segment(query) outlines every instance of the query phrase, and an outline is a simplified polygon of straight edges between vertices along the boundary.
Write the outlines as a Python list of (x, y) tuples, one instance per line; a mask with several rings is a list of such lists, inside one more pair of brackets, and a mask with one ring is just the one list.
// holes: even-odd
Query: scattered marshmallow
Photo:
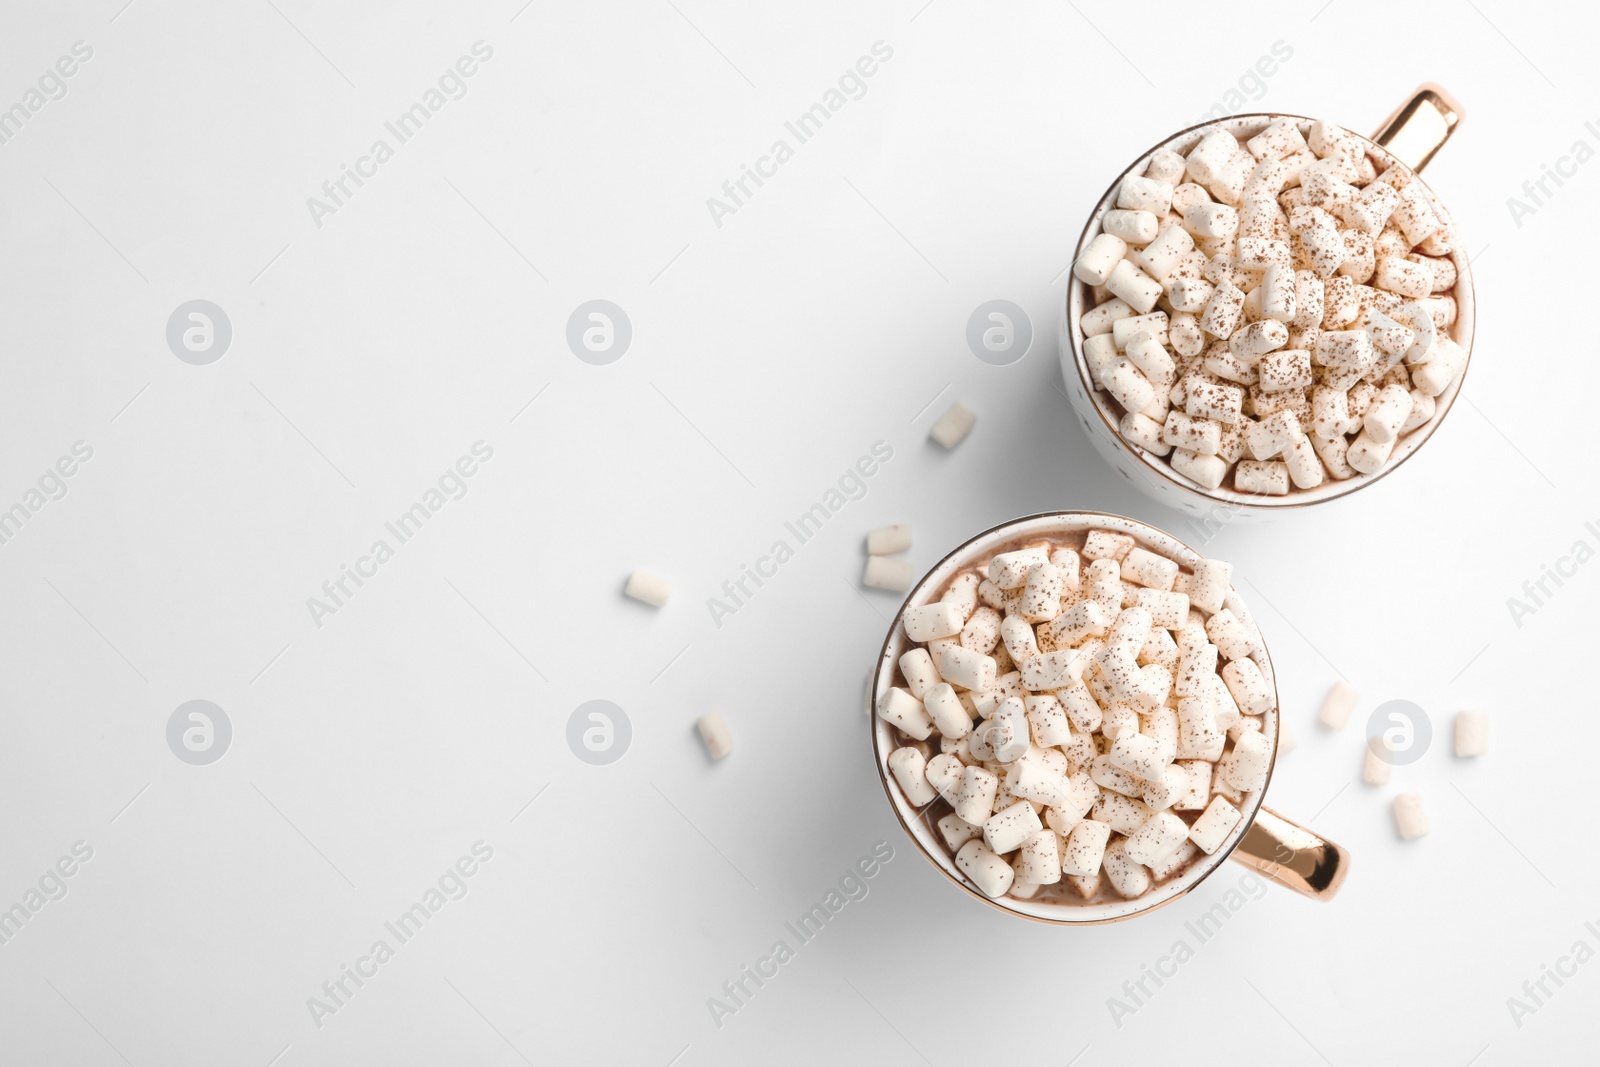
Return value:
[(1341, 680), (1334, 684), (1323, 702), (1320, 714), (1320, 721), (1326, 727), (1333, 730), (1342, 730), (1346, 725), (1359, 699), (1359, 693), (1345, 681)]
[(915, 570), (910, 562), (898, 557), (870, 555), (867, 559), (863, 575), (863, 584), (870, 587), (891, 592), (904, 592), (909, 589), (915, 579)]
[(1362, 778), (1365, 784), (1377, 786), (1387, 785), (1392, 777), (1393, 763), (1383, 753), (1389, 750), (1387, 743), (1382, 737), (1369, 739), (1364, 749), (1364, 758)]
[(956, 448), (967, 436), (976, 422), (976, 414), (959, 401), (951, 406), (933, 425), (930, 430), (930, 438), (948, 450)]
[(1395, 796), (1393, 803), (1393, 810), (1397, 828), (1401, 837), (1406, 840), (1414, 840), (1428, 834), (1429, 828), (1428, 819), (1419, 794), (1415, 793), (1405, 793)]
[(876, 556), (883, 556), (905, 551), (912, 546), (912, 532), (910, 526), (905, 524), (895, 524), (874, 530), (868, 533), (866, 541), (867, 553)]
[(715, 760), (721, 760), (731, 753), (733, 746), (732, 736), (722, 716), (716, 712), (709, 712), (698, 718), (696, 725), (701, 738), (710, 756)]
[(630, 574), (624, 590), (626, 595), (641, 602), (660, 608), (666, 604), (671, 594), (672, 586), (670, 580), (642, 571), (635, 570)]
[(1488, 734), (1488, 722), (1487, 711), (1474, 709), (1459, 712), (1455, 719), (1454, 741), (1455, 755), (1459, 757), (1477, 757), (1485, 754), (1487, 750)]

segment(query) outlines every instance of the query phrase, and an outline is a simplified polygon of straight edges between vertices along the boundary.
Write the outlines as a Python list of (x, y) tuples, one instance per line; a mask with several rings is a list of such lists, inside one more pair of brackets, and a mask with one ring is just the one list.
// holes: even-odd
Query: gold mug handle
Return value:
[(1338, 892), (1349, 870), (1350, 856), (1346, 849), (1284, 818), (1266, 807), (1261, 807), (1239, 844), (1231, 854), (1232, 858), (1258, 871), (1268, 879), (1308, 897), (1321, 901), (1331, 900)]
[(1423, 83), (1385, 122), (1372, 139), (1413, 171), (1421, 171), (1451, 135), (1463, 116), (1461, 105), (1441, 87), (1432, 83)]

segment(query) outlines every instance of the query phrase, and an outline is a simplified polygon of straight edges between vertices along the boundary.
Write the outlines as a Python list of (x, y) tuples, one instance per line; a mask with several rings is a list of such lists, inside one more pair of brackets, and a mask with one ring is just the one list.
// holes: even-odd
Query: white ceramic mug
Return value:
[[(1106, 923), (1147, 913), (1183, 895), (1218, 868), (1230, 855), (1275, 881), (1313, 898), (1327, 900), (1336, 893), (1350, 866), (1346, 850), (1262, 807), (1266, 787), (1246, 796), (1239, 806), (1243, 818), (1212, 856), (1198, 855), (1189, 868), (1134, 900), (1118, 900), (1089, 904), (1043, 899), (988, 898), (957, 866), (953, 855), (940, 838), (934, 820), (949, 807), (942, 799), (920, 809), (905, 797), (886, 764), (896, 745), (893, 726), (872, 714), (873, 743), (878, 771), (892, 810), (921, 853), (947, 878), (977, 899), (1008, 913), (1044, 922), (1071, 925)], [(935, 602), (954, 575), (1009, 547), (1040, 538), (1069, 539), (1094, 528), (1129, 534), (1143, 547), (1192, 569), (1202, 555), (1173, 536), (1137, 520), (1095, 512), (1059, 512), (1020, 518), (979, 534), (950, 553), (912, 589), (885, 638), (871, 682), (871, 707), (896, 682), (899, 656), (913, 647), (899, 621), (906, 609)], [(1253, 657), (1274, 690), (1274, 707), (1263, 716), (1263, 734), (1271, 741), (1274, 766), (1279, 738), (1276, 688), (1269, 655), (1265, 648)], [(1238, 590), (1231, 590), (1224, 604), (1243, 620), (1252, 617)]]
[[(1082, 315), (1092, 307), (1089, 286), (1070, 276), (1059, 327), (1059, 354), (1066, 386), (1076, 414), (1097, 451), (1130, 481), (1159, 502), (1191, 515), (1214, 519), (1219, 512), (1230, 520), (1315, 504), (1348, 495), (1393, 472), (1420, 449), (1446, 417), (1466, 375), (1466, 366), (1436, 399), (1436, 411), (1428, 423), (1399, 439), (1385, 467), (1373, 475), (1358, 475), (1343, 481), (1327, 479), (1318, 487), (1273, 497), (1241, 492), (1225, 487), (1208, 490), (1171, 468), (1166, 459), (1157, 457), (1124, 438), (1119, 431), (1120, 408), (1094, 383), (1083, 353)], [(1399, 162), (1419, 172), (1448, 137), (1461, 117), (1460, 107), (1437, 86), (1422, 86), (1365, 146), (1380, 171)], [(1186, 154), (1207, 131), (1218, 125), (1244, 140), (1278, 118), (1299, 118), (1305, 128), (1313, 120), (1282, 113), (1242, 115), (1189, 128), (1157, 144), (1118, 175), (1089, 218), (1072, 259), (1075, 263), (1100, 230), (1104, 213), (1113, 208), (1124, 177), (1143, 174), (1154, 152), (1165, 150)], [(1474, 299), (1468, 254), (1459, 247), (1450, 255), (1458, 274), (1455, 290), (1458, 312), (1449, 334), (1470, 358), (1474, 331)], [(1450, 219), (1440, 200), (1419, 180), (1441, 218)]]

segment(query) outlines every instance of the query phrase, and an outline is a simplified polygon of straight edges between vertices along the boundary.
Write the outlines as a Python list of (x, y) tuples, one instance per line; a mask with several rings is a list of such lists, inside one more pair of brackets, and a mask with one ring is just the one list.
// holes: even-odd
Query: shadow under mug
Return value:
[[(1425, 444), (1448, 414), (1470, 367), (1475, 317), (1474, 295), (1468, 254), (1458, 245), (1450, 256), (1457, 270), (1457, 319), (1448, 332), (1468, 358), (1455, 379), (1436, 399), (1436, 410), (1429, 422), (1400, 439), (1387, 463), (1376, 474), (1324, 481), (1320, 486), (1273, 498), (1222, 487), (1210, 491), (1121, 436), (1117, 410), (1093, 381), (1083, 351), (1082, 315), (1092, 307), (1090, 286), (1070, 276), (1059, 324), (1058, 350), (1068, 394), (1076, 414), (1093, 446), (1115, 469), (1154, 500), (1195, 517), (1211, 517), (1221, 508), (1230, 520), (1312, 505), (1352, 494), (1396, 470)], [(1419, 173), (1452, 133), (1463, 115), (1460, 107), (1441, 87), (1423, 84), (1370, 139), (1360, 138), (1379, 171), (1398, 163)], [(1306, 124), (1315, 120), (1287, 113), (1244, 114), (1191, 127), (1153, 146), (1117, 177), (1089, 217), (1072, 259), (1075, 264), (1099, 231), (1103, 215), (1114, 206), (1123, 179), (1143, 173), (1153, 154), (1164, 149), (1186, 154), (1210, 128), (1220, 127), (1243, 139), (1253, 135), (1276, 118), (1294, 118)], [(1419, 176), (1418, 180), (1440, 217), (1449, 223), (1451, 217), (1439, 199)]]
[[(1031, 900), (987, 897), (958, 867), (936, 831), (935, 817), (949, 806), (940, 798), (920, 808), (910, 803), (888, 769), (887, 760), (896, 746), (894, 726), (871, 713), (875, 761), (882, 785), (895, 815), (920, 852), (949, 880), (978, 899), (1009, 914), (1060, 925), (1090, 925), (1121, 920), (1153, 911), (1190, 891), (1231, 857), (1273, 881), (1314, 899), (1327, 901), (1337, 894), (1351, 863), (1347, 850), (1261, 805), (1278, 753), (1279, 725), (1276, 684), (1266, 647), (1253, 657), (1274, 690), (1274, 706), (1263, 717), (1263, 731), (1273, 746), (1267, 784), (1240, 803), (1241, 820), (1212, 856), (1198, 855), (1185, 870), (1135, 900), (1112, 900), (1090, 904), (1035, 898)], [(906, 609), (935, 602), (953, 576), (995, 553), (1031, 540), (1075, 538), (1094, 528), (1129, 534), (1140, 545), (1191, 570), (1203, 556), (1177, 538), (1137, 520), (1099, 512), (1055, 512), (1020, 518), (978, 534), (947, 555), (910, 591), (885, 638), (872, 678), (869, 711), (896, 681), (899, 656), (913, 647), (900, 622)], [(1244, 621), (1252, 617), (1238, 590), (1230, 589), (1224, 604)]]

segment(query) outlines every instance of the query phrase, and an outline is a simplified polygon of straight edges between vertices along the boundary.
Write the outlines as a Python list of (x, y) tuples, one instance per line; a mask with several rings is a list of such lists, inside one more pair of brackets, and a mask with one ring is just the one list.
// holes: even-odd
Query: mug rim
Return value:
[[(911, 588), (891, 621), (873, 668), (868, 711), (875, 763), (881, 787), (900, 826), (926, 860), (959, 889), (1004, 913), (1052, 926), (1091, 926), (1118, 922), (1149, 914), (1183, 897), (1215, 873), (1242, 842), (1261, 811), (1276, 766), (1281, 728), (1276, 674), (1265, 638), (1242, 596), (1231, 582), (1224, 606), (1244, 606), (1261, 641), (1262, 651), (1251, 659), (1265, 660), (1274, 701), (1262, 729), (1270, 727), (1272, 748), (1265, 781), (1250, 803), (1240, 807), (1242, 817), (1219, 849), (1196, 866), (1197, 874), (1185, 873), (1135, 899), (1092, 904), (1056, 904), (1062, 913), (1087, 912), (1084, 918), (1058, 917), (1036, 914), (1016, 905), (1033, 905), (1035, 901), (988, 897), (958, 871), (954, 856), (919, 818), (914, 819), (922, 833), (907, 821), (902, 804), (921, 814), (904, 796), (897, 796), (886, 761), (893, 748), (883, 746), (893, 727), (876, 714), (877, 699), (892, 683), (899, 654), (890, 655), (897, 636), (903, 637), (902, 617), (936, 577), (935, 588), (967, 566), (977, 544), (989, 541), (1005, 542), (996, 535), (1030, 523), (1050, 521), (1064, 526), (1079, 525), (1073, 532), (1083, 532), (1103, 524), (1114, 529), (1121, 524), (1148, 548), (1155, 549), (1154, 538), (1166, 539), (1191, 558), (1175, 560), (1192, 569), (1193, 561), (1206, 557), (1181, 539), (1145, 521), (1101, 510), (1044, 511), (1007, 520), (968, 538), (946, 554)], [(1144, 897), (1164, 891), (1162, 898), (1141, 906)], [(1162, 551), (1162, 557), (1172, 559), (1173, 554)]]
[[(1413, 432), (1423, 435), (1373, 475), (1360, 474), (1341, 481), (1326, 477), (1321, 486), (1274, 497), (1228, 489), (1207, 490), (1126, 439), (1108, 412), (1100, 389), (1089, 372), (1083, 350), (1082, 317), (1090, 287), (1070, 272), (1062, 306), (1073, 362), (1090, 405), (1099, 417), (1102, 431), (1112, 438), (1119, 450), (1162, 481), (1205, 504), (1268, 513), (1293, 510), (1348, 497), (1386, 477), (1419, 452), (1443, 424), (1463, 386), (1471, 365), (1475, 334), (1475, 291), (1468, 257), (1461, 247), (1450, 256), (1458, 272), (1456, 285), (1457, 327), (1466, 322), (1463, 367), (1456, 377), (1436, 399), (1437, 409), (1428, 424)], [(1126, 166), (1092, 207), (1071, 260), (1075, 266), (1113, 202), (1121, 183), (1152, 156), (1202, 129), (1249, 126), (1256, 120), (1293, 119), (1298, 123), (1325, 121), (1287, 111), (1243, 113), (1191, 125), (1155, 143)], [(1367, 150), (1391, 166), (1401, 163), (1393, 154), (1367, 136), (1345, 130), (1362, 141)], [(1415, 168), (1407, 168), (1428, 193), (1432, 203), (1453, 226), (1455, 221), (1442, 200)], [(1451, 339), (1460, 344), (1454, 327), (1448, 328)]]

